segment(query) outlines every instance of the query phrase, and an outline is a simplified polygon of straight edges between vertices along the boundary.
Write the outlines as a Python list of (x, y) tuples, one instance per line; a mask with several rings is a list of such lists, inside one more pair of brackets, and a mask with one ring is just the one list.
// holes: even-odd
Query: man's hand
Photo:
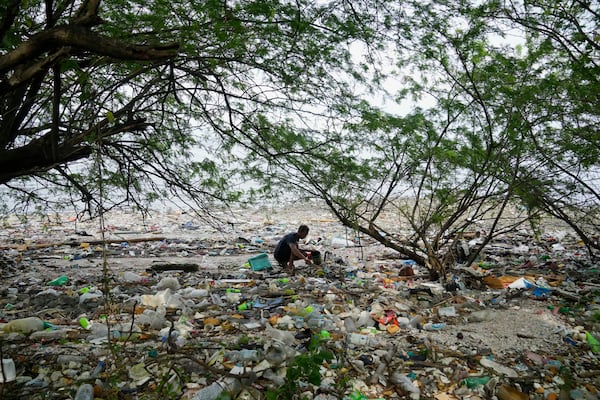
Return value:
[(307, 265), (311, 265), (313, 263), (311, 259), (307, 258), (305, 258), (305, 262)]

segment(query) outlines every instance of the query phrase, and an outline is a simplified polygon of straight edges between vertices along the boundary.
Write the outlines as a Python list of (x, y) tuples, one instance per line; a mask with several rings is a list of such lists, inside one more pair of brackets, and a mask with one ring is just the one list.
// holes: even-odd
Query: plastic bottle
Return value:
[(292, 347), (280, 342), (273, 341), (270, 345), (267, 351), (266, 350), (265, 358), (272, 366), (276, 366), (294, 358), (296, 354), (296, 350)]
[(12, 359), (2, 359), (2, 363), (0, 373), (0, 383), (5, 383), (13, 381), (16, 379), (16, 370), (14, 362)]
[(68, 282), (69, 278), (65, 275), (63, 275), (47, 283), (47, 285), (54, 286), (60, 286), (64, 285)]
[(90, 377), (95, 379), (96, 378), (104, 371), (105, 365), (104, 361), (99, 361), (98, 364), (92, 372), (91, 371)]
[(416, 386), (408, 376), (402, 373), (398, 372), (394, 372), (390, 377), (390, 381), (395, 385), (401, 387), (403, 391), (408, 392), (411, 399), (420, 399), (420, 390), (418, 386)]
[(296, 339), (293, 333), (289, 331), (286, 331), (273, 328), (268, 324), (265, 329), (266, 334), (273, 340), (281, 342), (289, 346), (293, 345)]
[(305, 320), (308, 327), (313, 330), (321, 330), (323, 327), (325, 323), (323, 315), (314, 312), (306, 316)]
[(469, 388), (474, 388), (478, 386), (482, 386), (488, 383), (491, 378), (488, 376), (471, 376), (466, 378), (461, 382), (464, 384)]
[(124, 271), (122, 276), (124, 282), (133, 283), (139, 283), (144, 281), (144, 277), (140, 275), (130, 271)]
[(457, 315), (456, 310), (457, 309), (453, 306), (448, 306), (450, 307), (444, 307), (439, 309), (438, 311), (438, 315), (442, 317), (454, 317)]
[(74, 398), (74, 400), (93, 400), (94, 398), (94, 389), (92, 385), (88, 383), (86, 383), (81, 385), (78, 389)]
[(473, 312), (466, 318), (468, 322), (479, 322), (490, 321), (496, 318), (497, 315), (495, 311), (491, 310), (479, 310), (481, 311), (477, 311)]
[(441, 330), (445, 328), (447, 324), (443, 323), (427, 323), (423, 325), (423, 329), (428, 331), (432, 331)]
[(499, 374), (503, 375), (510, 378), (518, 378), (518, 373), (514, 369), (507, 367), (488, 358), (485, 357), (480, 359), (480, 364), (485, 367), (492, 369)]
[(366, 346), (370, 343), (369, 336), (365, 335), (357, 333), (351, 333), (348, 337), (348, 341), (351, 343), (355, 345), (362, 346)]
[(294, 319), (294, 324), (295, 328), (300, 329), (304, 327), (305, 323), (305, 321), (303, 317), (298, 315)]
[(365, 310), (364, 310), (360, 312), (355, 324), (356, 326), (361, 327), (373, 326), (374, 322), (369, 311)]
[(356, 330), (357, 328), (357, 327), (352, 317), (348, 317), (344, 319), (344, 325), (346, 332), (351, 332)]
[(252, 361), (259, 362), (259, 354), (258, 350), (252, 349), (243, 349), (238, 351), (231, 351), (224, 354), (224, 358), (228, 360), (236, 362), (245, 361)]
[(230, 394), (232, 399), (236, 395), (241, 391), (241, 382), (234, 378), (226, 378), (219, 382), (215, 382), (208, 386), (196, 392), (192, 399), (193, 400), (215, 400), (220, 398), (224, 398), (223, 395), (225, 393)]
[(32, 332), (44, 330), (45, 329), (44, 322), (40, 318), (34, 317), (26, 317), (28, 318), (17, 319), (9, 322), (5, 324), (3, 328), (4, 332), (17, 332), (27, 334)]
[(91, 323), (86, 317), (83, 317), (79, 318), (79, 323), (82, 328), (88, 330), (91, 328)]
[(422, 327), (422, 317), (418, 315), (413, 317), (409, 320), (409, 326), (416, 329), (421, 329)]

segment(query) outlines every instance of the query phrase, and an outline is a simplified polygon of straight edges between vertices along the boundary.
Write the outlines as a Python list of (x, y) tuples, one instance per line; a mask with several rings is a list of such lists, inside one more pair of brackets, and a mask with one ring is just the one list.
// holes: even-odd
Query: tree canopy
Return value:
[[(26, 200), (39, 199), (50, 201), (60, 193), (68, 193), (75, 203), (81, 200), (93, 209), (101, 186), (109, 194), (105, 207), (131, 201), (141, 206), (155, 198), (177, 195), (196, 200), (196, 207), (211, 199), (225, 200), (238, 194), (228, 186), (238, 181), (229, 174), (234, 158), (261, 147), (273, 158), (299, 152), (313, 139), (297, 125), (312, 126), (308, 121), (316, 115), (326, 118), (336, 115), (351, 96), (349, 74), (355, 79), (362, 79), (352, 62), (350, 48), (354, 40), (368, 40), (373, 34), (373, 26), (359, 14), (358, 4), (343, 2), (318, 5), (308, 1), (291, 2), (253, 1), (162, 2), (93, 0), (89, 1), (11, 1), (3, 4), (0, 32), (1, 114), (0, 182)], [(102, 165), (102, 175), (93, 166), (95, 161)]]
[[(212, 202), (240, 201), (245, 195), (311, 197), (322, 200), (343, 223), (437, 269), (451, 262), (447, 246), (462, 231), (487, 227), (485, 239), (544, 214), (560, 218), (577, 231), (592, 253), (600, 248), (596, 236), (600, 189), (598, 185), (600, 16), (593, 1), (379, 1), (211, 1), (191, 3), (180, 1), (10, 1), (2, 5), (0, 59), (0, 183), (24, 202), (36, 199), (48, 206), (57, 199), (84, 203), (93, 214), (102, 198), (102, 209), (130, 203), (141, 207), (158, 198), (180, 197), (205, 212)], [(396, 215), (397, 226), (383, 226), (382, 215)]]

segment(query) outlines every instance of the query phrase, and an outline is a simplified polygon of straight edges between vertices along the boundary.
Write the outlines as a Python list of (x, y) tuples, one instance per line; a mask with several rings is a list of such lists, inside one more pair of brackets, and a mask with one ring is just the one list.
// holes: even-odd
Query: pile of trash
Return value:
[[(600, 282), (597, 265), (588, 260), (583, 247), (571, 234), (548, 232), (536, 243), (527, 233), (499, 238), (484, 250), (479, 261), (450, 269), (447, 282), (431, 281), (428, 271), (413, 261), (394, 256), (378, 244), (352, 237), (330, 217), (278, 217), (278, 224), (240, 210), (240, 217), (227, 229), (210, 228), (184, 214), (163, 214), (151, 222), (138, 223), (127, 213), (115, 215), (105, 232), (99, 232), (93, 221), (86, 224), (65, 218), (60, 224), (6, 219), (2, 247), (0, 318), (0, 399), (178, 398), (200, 400), (223, 398), (255, 399), (276, 398), (339, 399), (599, 399), (600, 380)], [(323, 255), (320, 265), (297, 264), (295, 276), (289, 276), (275, 264), (271, 254), (277, 240), (301, 223), (309, 223), (312, 232), (303, 245)]]

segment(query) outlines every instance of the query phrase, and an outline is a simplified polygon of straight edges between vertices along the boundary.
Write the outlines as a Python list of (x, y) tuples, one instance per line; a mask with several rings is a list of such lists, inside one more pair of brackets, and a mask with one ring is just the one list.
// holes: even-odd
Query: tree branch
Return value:
[(99, 55), (121, 60), (128, 60), (143, 61), (170, 58), (176, 55), (179, 47), (177, 43), (162, 45), (140, 45), (130, 44), (95, 33), (84, 27), (69, 25), (54, 28), (38, 33), (12, 51), (0, 57), (0, 74), (5, 73), (24, 63), (37, 58), (50, 49), (54, 49), (58, 47), (70, 47), (80, 50), (87, 50)]

